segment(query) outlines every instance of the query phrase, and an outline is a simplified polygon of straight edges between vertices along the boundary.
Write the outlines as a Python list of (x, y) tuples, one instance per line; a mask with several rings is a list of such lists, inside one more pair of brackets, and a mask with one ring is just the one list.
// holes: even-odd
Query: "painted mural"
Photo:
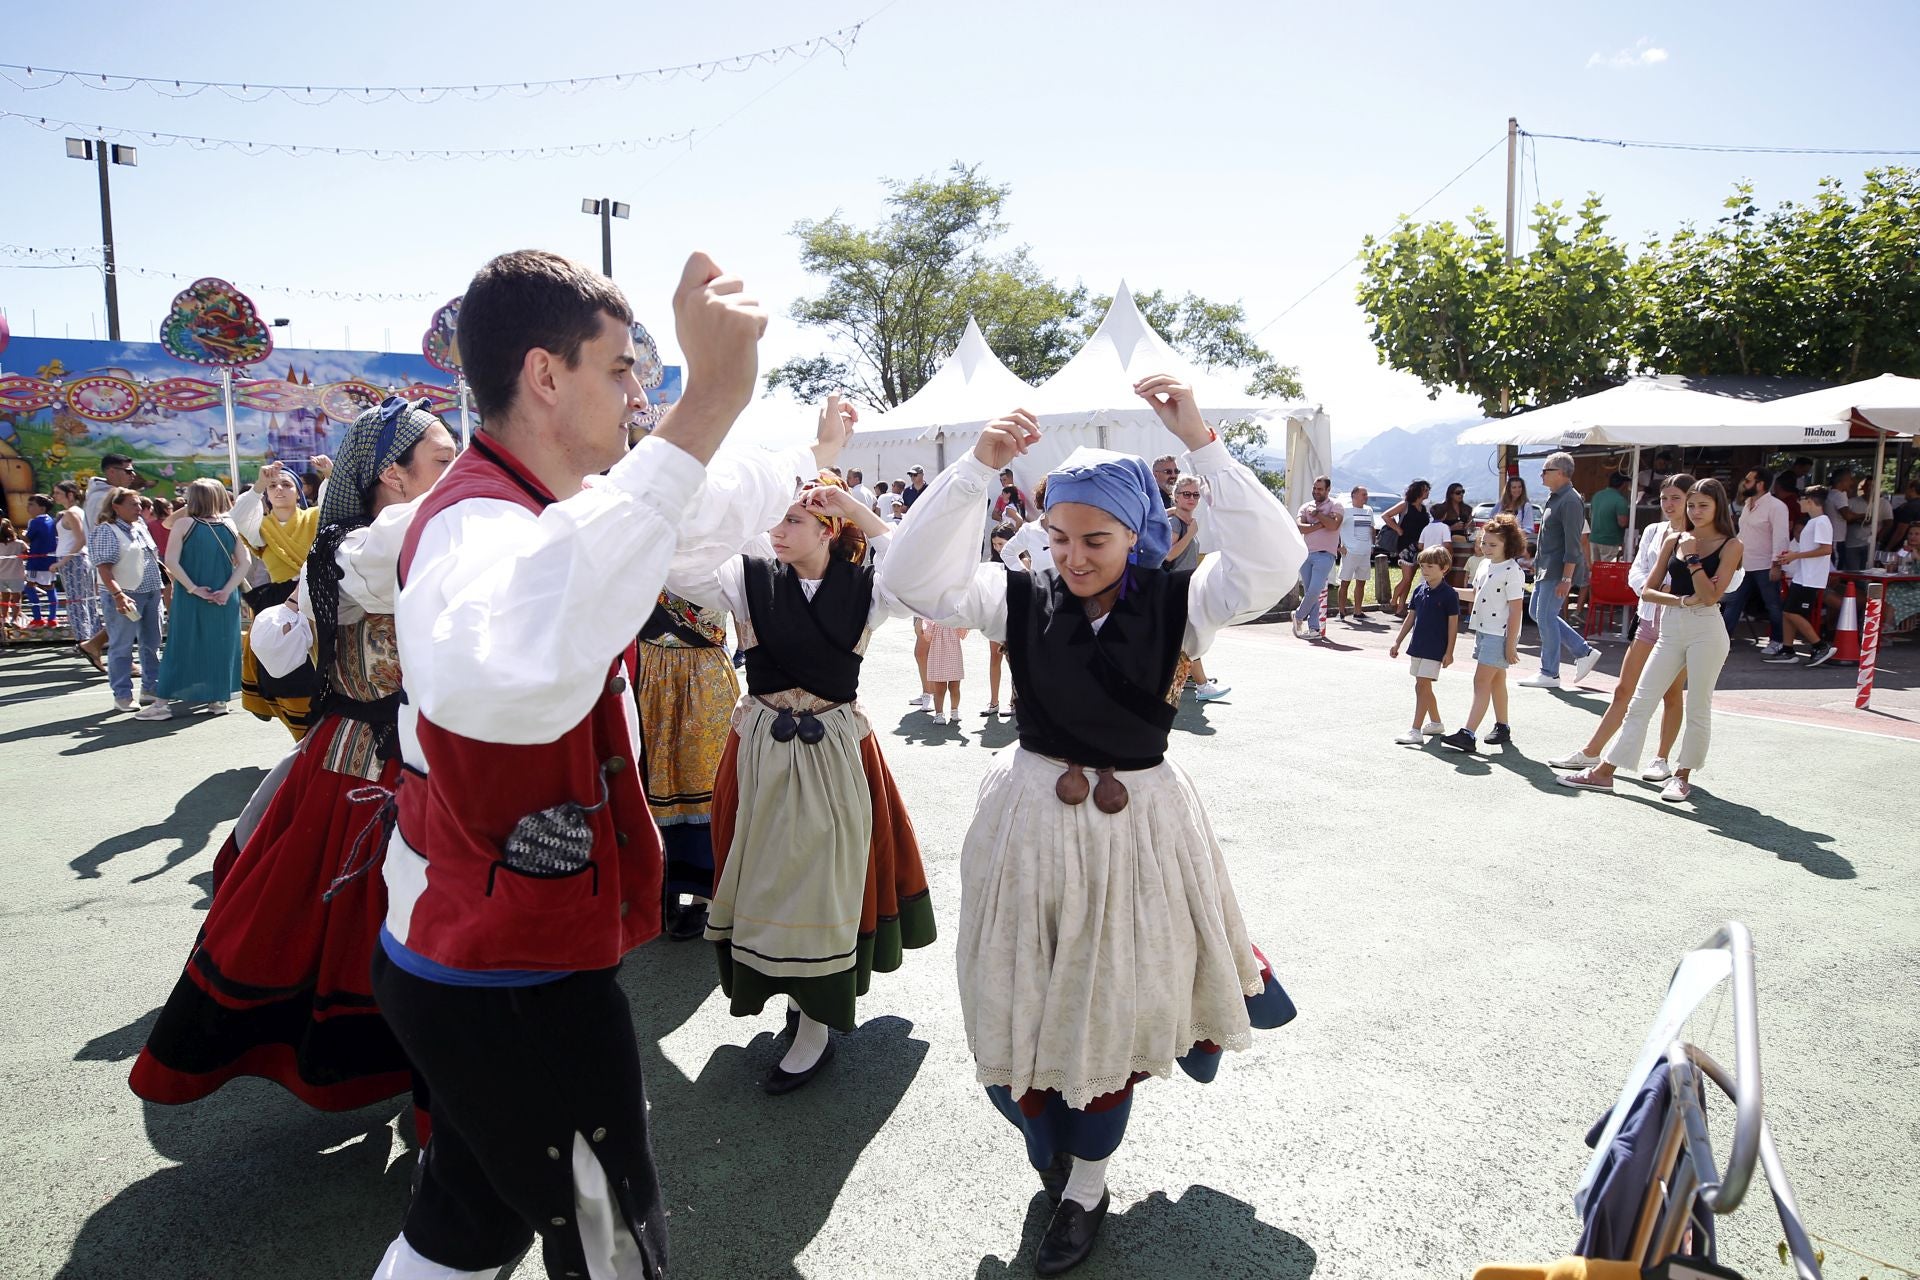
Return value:
[[(218, 371), (183, 363), (159, 344), (14, 337), (0, 354), (0, 478), (7, 516), (24, 524), (27, 496), (70, 478), (84, 483), (98, 472), (101, 455), (118, 452), (132, 455), (152, 494), (171, 498), (195, 478), (212, 477), (230, 485), (226, 423)], [(303, 472), (312, 455), (333, 453), (356, 414), (392, 392), (425, 398), (459, 435), (456, 380), (421, 354), (282, 349), (234, 375), (234, 434), (243, 485), (269, 459)], [(672, 404), (680, 393), (680, 369), (670, 367), (648, 398), (658, 405)]]

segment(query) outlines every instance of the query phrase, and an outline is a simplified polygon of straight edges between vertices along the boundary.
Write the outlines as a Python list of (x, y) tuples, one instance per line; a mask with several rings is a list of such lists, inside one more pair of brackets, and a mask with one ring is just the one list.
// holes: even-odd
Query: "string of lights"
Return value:
[(0, 119), (19, 121), (47, 131), (131, 141), (160, 146), (185, 145), (197, 150), (236, 150), (256, 156), (278, 153), (297, 158), (324, 156), (369, 158), (380, 161), (511, 161), (596, 156), (654, 150), (679, 142), (691, 145), (697, 131), (689, 129), (662, 136), (588, 143), (499, 148), (386, 148), (269, 142), (180, 134), (100, 124), (73, 122), (0, 110)]
[(845, 59), (878, 11), (859, 22), (797, 42), (716, 59), (600, 75), (471, 84), (354, 86), (243, 82), (137, 75), (0, 63), (0, 77), (25, 90), (40, 90), (69, 83), (99, 91), (123, 93), (142, 88), (164, 97), (187, 98), (214, 91), (247, 103), (277, 96), (305, 105), (322, 105), (341, 98), (370, 104), (395, 100), (413, 103), (434, 103), (450, 97), (468, 101), (485, 101), (501, 95), (532, 97), (550, 93), (574, 94), (597, 89), (627, 89), (640, 84), (683, 78), (704, 81), (722, 73), (740, 73), (793, 58), (807, 60), (830, 50)]
[[(232, 281), (237, 287), (249, 292), (298, 298), (361, 302), (399, 302), (444, 301), (447, 294), (445, 289), (403, 292), (316, 288), (241, 281)], [(11, 260), (15, 269), (91, 269), (107, 274), (98, 246), (45, 248), (0, 243), (0, 258)], [(184, 273), (117, 263), (112, 274), (121, 278), (163, 279), (186, 283), (202, 278), (206, 273)]]

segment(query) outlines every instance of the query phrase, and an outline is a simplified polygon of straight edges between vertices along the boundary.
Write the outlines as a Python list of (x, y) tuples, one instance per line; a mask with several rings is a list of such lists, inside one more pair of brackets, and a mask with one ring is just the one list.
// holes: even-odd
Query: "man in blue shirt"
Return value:
[(1572, 484), (1574, 465), (1571, 455), (1562, 451), (1551, 454), (1543, 465), (1542, 478), (1550, 492), (1539, 531), (1534, 586), (1529, 607), (1539, 632), (1540, 674), (1519, 683), (1526, 687), (1557, 688), (1561, 686), (1560, 659), (1563, 646), (1571, 650), (1575, 660), (1572, 684), (1578, 685), (1596, 666), (1601, 654), (1559, 616), (1583, 561), (1581, 541), (1585, 506)]

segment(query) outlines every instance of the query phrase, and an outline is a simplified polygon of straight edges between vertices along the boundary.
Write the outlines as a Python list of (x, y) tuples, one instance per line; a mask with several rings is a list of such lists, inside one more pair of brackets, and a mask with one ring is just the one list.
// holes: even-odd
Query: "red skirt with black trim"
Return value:
[(377, 781), (324, 768), (335, 735), (359, 726), (331, 715), (315, 726), (244, 848), (224, 847), (216, 861), (214, 898), (196, 944), (129, 1076), (133, 1092), (151, 1101), (173, 1105), (203, 1098), (237, 1076), (256, 1076), (275, 1082), (318, 1110), (349, 1110), (405, 1093), (412, 1083), (409, 1064), (374, 1002), (369, 971), (387, 906), (382, 870), (387, 832), (377, 795), (350, 802), (348, 793), (375, 788), (391, 792), (400, 771), (398, 760), (386, 762)]

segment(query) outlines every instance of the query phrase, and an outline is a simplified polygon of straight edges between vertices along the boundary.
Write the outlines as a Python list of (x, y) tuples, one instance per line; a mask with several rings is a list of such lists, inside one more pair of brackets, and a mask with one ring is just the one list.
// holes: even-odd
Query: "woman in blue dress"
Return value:
[(176, 523), (165, 556), (166, 571), (175, 583), (170, 603), (168, 640), (162, 661), (158, 690), (159, 700), (136, 714), (135, 719), (158, 720), (172, 718), (172, 702), (222, 715), (241, 683), (240, 586), (252, 561), (251, 551), (225, 515), (232, 505), (222, 484), (204, 477), (189, 484), (185, 501), (186, 521)]

